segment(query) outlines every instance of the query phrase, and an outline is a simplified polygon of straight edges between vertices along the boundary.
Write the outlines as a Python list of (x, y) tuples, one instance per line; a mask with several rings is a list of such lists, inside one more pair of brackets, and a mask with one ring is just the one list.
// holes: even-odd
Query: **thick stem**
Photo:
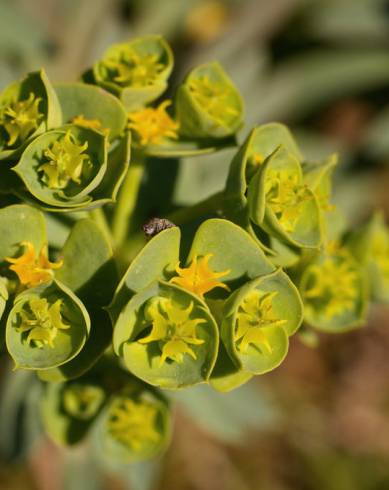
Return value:
[(112, 231), (114, 242), (117, 248), (120, 248), (126, 239), (127, 234), (135, 208), (138, 196), (140, 186), (144, 172), (144, 161), (138, 154), (137, 158), (131, 162), (126, 176), (120, 191), (118, 199), (113, 216)]

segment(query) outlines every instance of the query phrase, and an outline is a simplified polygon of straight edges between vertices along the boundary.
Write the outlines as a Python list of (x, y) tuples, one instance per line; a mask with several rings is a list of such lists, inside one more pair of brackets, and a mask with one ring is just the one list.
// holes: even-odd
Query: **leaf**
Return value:
[(72, 123), (74, 118), (81, 116), (89, 120), (101, 122), (101, 130), (109, 130), (109, 139), (112, 140), (122, 135), (127, 125), (127, 115), (122, 105), (118, 99), (108, 92), (99, 87), (94, 86), (81, 83), (61, 83), (54, 86), (56, 92), (62, 109), (63, 119), (63, 124)]
[(35, 250), (40, 250), (46, 241), (46, 233), (44, 217), (42, 213), (36, 209), (24, 204), (16, 204), (0, 209), (0, 261), (4, 261), (5, 257), (14, 257), (20, 250), (20, 243), (24, 241), (28, 241), (34, 245)]

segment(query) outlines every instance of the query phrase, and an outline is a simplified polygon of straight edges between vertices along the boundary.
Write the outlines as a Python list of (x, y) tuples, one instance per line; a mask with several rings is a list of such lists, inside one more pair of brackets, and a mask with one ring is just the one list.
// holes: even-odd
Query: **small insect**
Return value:
[(166, 219), (160, 218), (152, 218), (144, 224), (142, 228), (147, 238), (151, 238), (155, 236), (162, 231), (176, 226), (175, 224), (170, 221)]

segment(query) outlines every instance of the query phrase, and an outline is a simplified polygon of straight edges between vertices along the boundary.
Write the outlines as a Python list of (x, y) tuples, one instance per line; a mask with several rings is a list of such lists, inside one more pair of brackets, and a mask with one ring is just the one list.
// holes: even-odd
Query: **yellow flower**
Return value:
[(135, 401), (124, 396), (121, 400), (116, 402), (112, 407), (109, 414), (108, 425), (108, 430), (111, 436), (118, 441), (133, 450), (138, 451), (148, 444), (158, 442), (159, 436), (156, 427), (158, 411), (155, 405), (148, 401)]
[(54, 342), (59, 330), (65, 330), (71, 327), (63, 322), (61, 312), (62, 301), (58, 299), (55, 303), (51, 304), (44, 298), (37, 297), (27, 301), (28, 309), (24, 309), (19, 313), (21, 321), (16, 328), (21, 334), (29, 332), (26, 340), (29, 345), (32, 342), (34, 346), (41, 348), (45, 346), (54, 347)]
[(265, 185), (266, 202), (271, 208), (279, 222), (287, 232), (293, 232), (303, 210), (303, 206), (304, 202), (311, 198), (310, 194), (307, 192), (308, 188), (304, 185), (300, 184), (298, 175), (290, 173), (286, 171), (271, 170), (268, 173)]
[(178, 263), (176, 267), (176, 271), (179, 277), (173, 277), (169, 282), (176, 284), (189, 291), (192, 292), (201, 297), (208, 292), (215, 288), (220, 287), (229, 291), (229, 287), (225, 284), (217, 280), (230, 273), (230, 269), (222, 272), (213, 272), (208, 263), (213, 254), (209, 254), (199, 259), (196, 255), (188, 268), (180, 268)]
[(81, 184), (81, 178), (86, 165), (88, 167), (92, 166), (89, 156), (83, 153), (88, 149), (88, 141), (81, 145), (76, 143), (69, 130), (64, 137), (53, 143), (52, 147), (45, 150), (44, 155), (49, 161), (41, 165), (38, 170), (43, 172), (42, 180), (50, 189), (63, 189), (72, 181), (77, 184)]
[(255, 289), (249, 292), (244, 298), (239, 307), (237, 315), (237, 326), (234, 337), (238, 350), (245, 354), (250, 344), (252, 344), (260, 349), (263, 354), (267, 353), (272, 354), (272, 348), (263, 330), (263, 327), (275, 326), (284, 324), (286, 320), (279, 319), (274, 315), (272, 302), (274, 297), (279, 293), (275, 292), (263, 292)]
[(327, 247), (327, 256), (321, 264), (314, 264), (308, 267), (305, 283), (307, 286), (303, 293), (304, 299), (314, 308), (322, 311), (327, 318), (332, 318), (335, 316), (340, 315), (353, 308), (358, 295), (357, 282), (358, 276), (353, 262), (351, 256), (344, 247), (340, 247), (338, 243), (334, 242)]
[(230, 104), (229, 98), (231, 94), (232, 89), (227, 85), (214, 80), (211, 81), (209, 77), (205, 75), (190, 80), (188, 84), (189, 89), (192, 95), (202, 110), (206, 111), (210, 116), (219, 121), (234, 121), (239, 112), (233, 107)]
[(177, 132), (179, 128), (179, 124), (170, 117), (166, 110), (167, 107), (172, 104), (170, 100), (165, 100), (156, 108), (148, 107), (139, 111), (128, 113), (129, 122), (128, 127), (136, 133), (142, 146), (153, 145), (158, 145), (163, 143), (164, 138), (168, 138), (177, 139)]
[(35, 246), (30, 242), (24, 241), (19, 244), (26, 248), (25, 252), (20, 257), (14, 258), (9, 257), (4, 260), (12, 264), (9, 268), (16, 273), (21, 284), (29, 287), (33, 287), (45, 282), (51, 281), (53, 277), (53, 269), (57, 269), (61, 267), (63, 263), (62, 261), (55, 263), (50, 262), (48, 259), (47, 245), (44, 245), (41, 250), (38, 257), (35, 256)]
[(159, 62), (159, 56), (154, 54), (146, 54), (142, 55), (127, 47), (122, 50), (117, 59), (112, 59), (102, 62), (103, 66), (109, 70), (111, 79), (118, 84), (127, 87), (127, 86), (136, 87), (146, 87), (152, 85), (164, 68), (164, 64)]
[(206, 0), (195, 4), (193, 8), (189, 11), (186, 21), (186, 34), (193, 40), (207, 43), (213, 40), (219, 36), (225, 28), (228, 23), (229, 17), (229, 13), (226, 5), (221, 1), (210, 1)]
[(16, 143), (21, 143), (27, 139), (38, 127), (44, 115), (39, 110), (39, 105), (42, 100), (41, 98), (36, 98), (33, 93), (30, 93), (28, 99), (14, 102), (4, 108), (0, 117), (0, 125), (2, 125), (9, 135), (9, 140), (6, 146), (12, 146)]
[(152, 330), (148, 336), (139, 340), (140, 343), (144, 344), (157, 341), (161, 347), (160, 367), (168, 358), (178, 363), (182, 363), (186, 353), (196, 360), (196, 354), (188, 344), (195, 345), (200, 345), (204, 343), (204, 340), (197, 338), (196, 330), (196, 326), (207, 321), (199, 318), (190, 319), (193, 308), (193, 302), (191, 302), (187, 308), (183, 308), (170, 299), (164, 298), (158, 298), (151, 301), (147, 306), (145, 310), (145, 319), (152, 322)]
[(66, 387), (63, 396), (63, 405), (66, 412), (75, 418), (81, 420), (87, 420), (93, 417), (97, 412), (101, 406), (104, 400), (104, 390), (98, 386), (78, 383), (73, 383)]
[(100, 131), (104, 134), (107, 135), (109, 134), (110, 130), (109, 128), (103, 128), (102, 123), (97, 119), (88, 119), (83, 116), (85, 115), (80, 114), (72, 119), (72, 123), (78, 126), (83, 127), (88, 129), (92, 129)]

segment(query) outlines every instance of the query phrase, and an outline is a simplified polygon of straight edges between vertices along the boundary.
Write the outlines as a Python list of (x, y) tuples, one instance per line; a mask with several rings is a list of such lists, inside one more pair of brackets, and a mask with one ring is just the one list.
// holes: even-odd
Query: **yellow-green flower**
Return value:
[(219, 121), (234, 121), (239, 114), (239, 111), (231, 105), (229, 100), (233, 91), (233, 89), (228, 85), (219, 81), (211, 80), (207, 75), (203, 75), (189, 80), (188, 85), (189, 90), (199, 106), (213, 118)]
[(82, 420), (87, 420), (93, 417), (97, 412), (101, 406), (104, 400), (104, 392), (102, 388), (88, 384), (73, 383), (65, 388), (63, 398), (63, 405), (66, 412), (75, 418)]
[(297, 222), (303, 211), (303, 205), (306, 200), (312, 198), (306, 186), (301, 184), (297, 174), (286, 171), (269, 169), (265, 185), (266, 202), (271, 208), (282, 227), (288, 232), (293, 232)]
[(116, 59), (107, 60), (102, 63), (105, 68), (110, 72), (110, 78), (116, 83), (125, 87), (129, 86), (134, 87), (146, 87), (152, 84), (158, 77), (165, 67), (163, 63), (160, 63), (159, 56), (155, 54), (141, 54), (125, 45)]
[(179, 128), (179, 124), (170, 117), (166, 110), (167, 107), (172, 104), (170, 100), (164, 100), (157, 108), (148, 107), (138, 111), (128, 113), (129, 123), (128, 128), (134, 131), (138, 137), (139, 141), (142, 146), (153, 145), (158, 145), (162, 143), (165, 138), (177, 139), (177, 132)]
[(217, 287), (226, 289), (229, 292), (229, 287), (217, 279), (229, 274), (229, 270), (221, 272), (213, 272), (209, 265), (209, 261), (213, 254), (207, 254), (206, 256), (198, 258), (196, 255), (188, 268), (181, 268), (178, 263), (176, 267), (176, 271), (179, 277), (173, 277), (169, 282), (176, 284), (189, 291), (201, 297), (203, 297), (208, 292)]
[(91, 167), (90, 157), (84, 153), (88, 147), (88, 141), (82, 144), (78, 144), (72, 134), (68, 131), (65, 136), (54, 142), (52, 146), (44, 151), (44, 155), (49, 161), (40, 166), (38, 170), (43, 172), (42, 180), (50, 189), (64, 189), (71, 181), (80, 185), (83, 173)]
[(81, 114), (72, 119), (72, 124), (89, 129), (97, 130), (102, 132), (103, 134), (108, 135), (111, 129), (107, 128), (103, 128), (101, 121), (97, 119), (91, 119), (85, 118), (85, 116)]
[(162, 366), (166, 359), (170, 359), (178, 363), (182, 363), (186, 353), (194, 359), (198, 358), (190, 345), (201, 345), (205, 341), (197, 337), (196, 326), (207, 321), (205, 319), (191, 318), (194, 306), (192, 301), (186, 309), (169, 299), (160, 297), (150, 301), (145, 309), (145, 319), (152, 323), (152, 329), (149, 335), (138, 341), (143, 344), (153, 342), (158, 342), (161, 352), (160, 365)]
[(12, 264), (9, 269), (15, 272), (17, 275), (21, 284), (28, 287), (33, 287), (45, 282), (50, 282), (53, 278), (53, 270), (62, 267), (62, 261), (55, 263), (49, 261), (48, 256), (47, 245), (43, 246), (37, 258), (36, 256), (35, 248), (32, 242), (24, 241), (19, 244), (26, 248), (25, 252), (20, 257), (14, 258), (9, 257), (4, 260)]
[(250, 344), (252, 344), (260, 349), (263, 354), (271, 354), (273, 350), (262, 327), (274, 326), (283, 324), (287, 321), (277, 318), (273, 310), (273, 299), (277, 294), (277, 292), (265, 292), (254, 289), (245, 296), (239, 307), (237, 315), (237, 325), (235, 330), (234, 339), (238, 349), (242, 353), (246, 352)]
[(54, 349), (54, 342), (59, 330), (65, 330), (70, 328), (70, 325), (64, 323), (62, 319), (61, 308), (63, 302), (59, 299), (52, 304), (45, 298), (40, 298), (36, 297), (31, 299), (27, 303), (27, 308), (25, 307), (19, 312), (20, 322), (16, 327), (17, 331), (23, 334), (29, 332), (26, 341), (30, 346), (31, 342), (35, 346), (39, 348), (46, 346)]
[(336, 243), (330, 243), (327, 249), (327, 254), (323, 262), (308, 266), (304, 282), (305, 286), (303, 292), (303, 296), (305, 301), (316, 309), (322, 311), (327, 318), (332, 318), (353, 309), (356, 300), (358, 296), (358, 289), (357, 287), (358, 275), (355, 265), (351, 256), (347, 249), (341, 247)]
[(27, 99), (13, 102), (3, 108), (0, 115), (0, 125), (4, 127), (9, 137), (7, 144), (10, 147), (17, 143), (20, 144), (28, 138), (38, 127), (44, 116), (39, 110), (39, 105), (42, 99), (34, 96), (34, 94), (30, 93)]
[(114, 403), (109, 412), (109, 417), (107, 422), (109, 434), (115, 439), (127, 447), (135, 451), (139, 451), (146, 445), (158, 442), (160, 437), (156, 428), (156, 422), (158, 411), (155, 405), (146, 400), (138, 401), (124, 397)]

